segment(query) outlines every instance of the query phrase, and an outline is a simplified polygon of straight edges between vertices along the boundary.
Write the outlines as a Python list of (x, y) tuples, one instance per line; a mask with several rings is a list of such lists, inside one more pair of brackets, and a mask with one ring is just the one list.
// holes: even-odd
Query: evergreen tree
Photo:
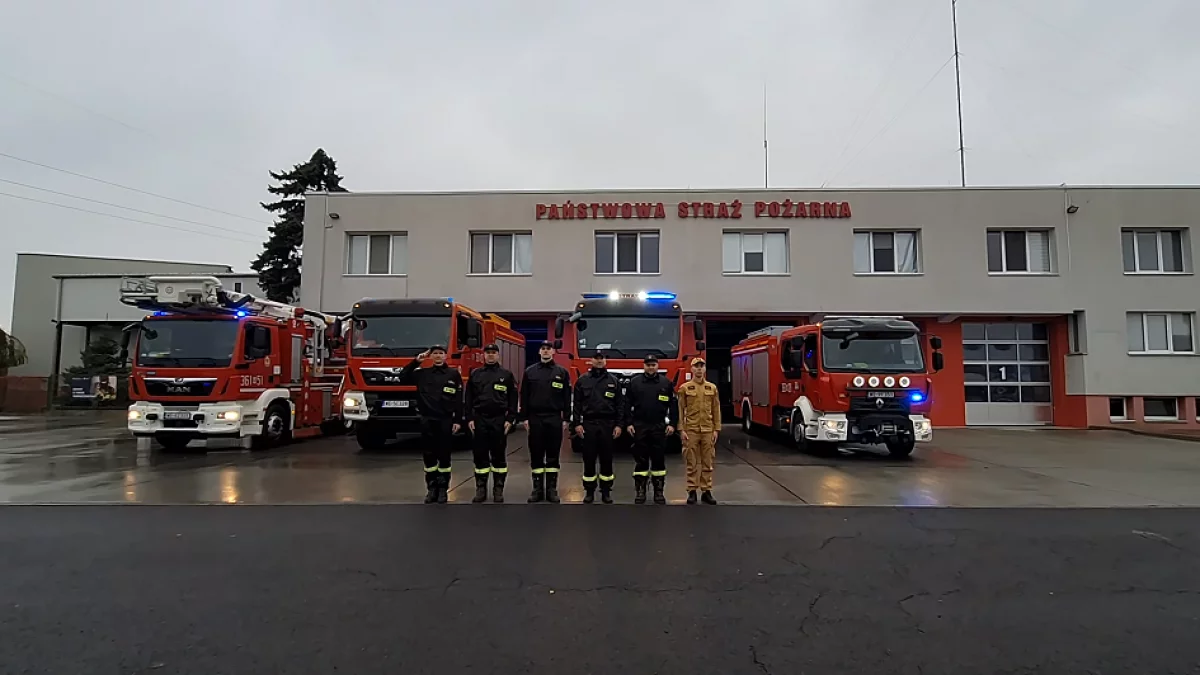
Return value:
[(108, 336), (98, 336), (81, 353), (81, 365), (68, 368), (64, 372), (64, 376), (124, 375), (129, 372), (125, 361), (121, 356), (121, 347), (118, 342)]
[(0, 329), (0, 375), (4, 375), (9, 368), (14, 368), (23, 365), (27, 362), (27, 358), (24, 345), (14, 336)]
[(307, 162), (295, 165), (290, 171), (269, 172), (271, 177), (280, 185), (267, 187), (270, 193), (281, 197), (278, 201), (261, 205), (275, 215), (276, 223), (269, 228), (270, 237), (264, 244), (264, 250), (250, 266), (259, 274), (259, 283), (266, 291), (269, 299), (280, 302), (293, 302), (298, 295), (301, 277), (301, 249), (303, 238), (304, 194), (308, 192), (346, 192), (340, 185), (342, 177), (337, 174), (336, 162), (319, 147)]

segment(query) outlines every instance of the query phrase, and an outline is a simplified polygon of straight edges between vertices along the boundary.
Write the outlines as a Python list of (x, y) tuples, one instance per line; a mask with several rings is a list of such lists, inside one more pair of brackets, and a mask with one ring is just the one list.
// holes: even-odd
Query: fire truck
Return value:
[(761, 427), (786, 432), (799, 450), (835, 447), (841, 443), (885, 444), (891, 456), (907, 457), (917, 443), (932, 440), (932, 425), (927, 415), (932, 394), (931, 374), (943, 368), (940, 337), (932, 336), (927, 340), (932, 350), (927, 361), (923, 340), (917, 325), (898, 316), (826, 316), (819, 324), (769, 327), (750, 334), (731, 350), (735, 416), (747, 433)]
[(131, 341), (135, 346), (128, 392), (134, 401), (127, 411), (127, 427), (140, 440), (155, 439), (167, 450), (184, 450), (190, 441), (225, 438), (240, 439), (243, 445), (257, 450), (283, 444), (294, 438), (343, 430), (336, 398), (341, 373), (324, 369), (330, 346), (326, 342), (329, 317), (296, 307), (225, 290), (217, 278), (209, 276), (153, 276), (122, 279), (120, 302), (150, 312), (142, 321), (126, 326), (123, 349), (127, 356)]
[(349, 316), (339, 320), (339, 332), (345, 335), (347, 363), (342, 390), (342, 417), (352, 422), (360, 449), (378, 450), (398, 433), (415, 429), (418, 418), (415, 386), (401, 383), (400, 370), (432, 345), (440, 344), (448, 347), (447, 364), (459, 370), (465, 382), (472, 370), (484, 364), (482, 346), (492, 342), (499, 346), (501, 363), (520, 380), (524, 374), (525, 340), (506, 320), (491, 314), (484, 315), (450, 298), (413, 299), (382, 299), (364, 298), (355, 304)]
[[(583, 293), (572, 314), (557, 317), (554, 331), (556, 348), (565, 350), (559, 357), (560, 362), (570, 371), (573, 382), (590, 369), (589, 361), (598, 349), (607, 353), (607, 368), (625, 384), (634, 376), (643, 372), (643, 357), (652, 354), (659, 358), (659, 371), (677, 387), (691, 378), (690, 360), (705, 353), (704, 324), (698, 317), (684, 314), (674, 293), (656, 291), (629, 293), (613, 292), (607, 293)], [(679, 437), (677, 433), (669, 439), (672, 448), (679, 450)], [(572, 438), (573, 450), (579, 451), (578, 439)]]

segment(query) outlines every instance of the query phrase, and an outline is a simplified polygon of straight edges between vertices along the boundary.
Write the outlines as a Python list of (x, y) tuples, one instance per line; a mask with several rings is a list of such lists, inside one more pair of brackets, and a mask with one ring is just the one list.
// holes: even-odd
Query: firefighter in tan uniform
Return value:
[(702, 491), (701, 501), (713, 505), (717, 503), (712, 494), (712, 480), (715, 446), (721, 424), (720, 406), (717, 386), (705, 380), (706, 364), (702, 358), (697, 357), (691, 361), (692, 379), (681, 386), (677, 392), (680, 409), (679, 424), (686, 463), (687, 504), (696, 504), (698, 490)]

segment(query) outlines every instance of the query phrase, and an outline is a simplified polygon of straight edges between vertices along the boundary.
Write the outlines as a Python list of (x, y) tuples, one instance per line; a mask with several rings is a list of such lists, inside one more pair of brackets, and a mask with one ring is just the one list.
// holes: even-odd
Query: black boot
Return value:
[(600, 485), (601, 501), (605, 504), (612, 504), (613, 500), (611, 494), (612, 486), (611, 482), (602, 481)]
[(476, 493), (472, 500), (472, 503), (480, 503), (485, 502), (487, 498), (488, 474), (478, 473), (475, 475), (476, 485)]
[(706, 504), (711, 505), (716, 505), (717, 503), (710, 490), (704, 490), (701, 495), (701, 501)]
[(503, 503), (504, 501), (503, 493), (506, 480), (506, 473), (493, 473), (494, 486), (493, 489), (493, 503)]
[(532, 474), (533, 485), (533, 489), (527, 501), (529, 503), (540, 503), (546, 498), (546, 494), (543, 474)]
[(444, 504), (448, 502), (448, 490), (450, 482), (450, 472), (437, 472), (437, 503)]
[(591, 504), (594, 500), (595, 486), (594, 482), (592, 483), (585, 483), (584, 490), (585, 488), (585, 494), (583, 499), (583, 503), (587, 504)]
[(427, 491), (423, 502), (426, 504), (434, 503), (437, 499), (438, 491), (437, 472), (427, 471), (425, 473), (425, 480)]
[(557, 488), (558, 478), (558, 472), (548, 472), (545, 476), (545, 497), (548, 502), (558, 504), (560, 501)]
[(690, 505), (696, 504), (697, 500), (697, 495), (695, 490), (689, 490), (687, 499), (686, 503)]
[(651, 480), (653, 487), (653, 502), (660, 505), (666, 503), (664, 492), (665, 482), (665, 476), (652, 476)]
[(646, 476), (634, 476), (635, 490), (634, 504), (644, 504), (646, 501)]

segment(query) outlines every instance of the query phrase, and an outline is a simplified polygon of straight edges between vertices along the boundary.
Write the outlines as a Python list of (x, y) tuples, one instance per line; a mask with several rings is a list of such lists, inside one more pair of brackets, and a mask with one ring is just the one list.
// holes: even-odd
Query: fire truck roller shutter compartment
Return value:
[(1052, 421), (1048, 325), (1044, 323), (1016, 322), (962, 322), (966, 414), (966, 424), (971, 425), (1045, 425)]

